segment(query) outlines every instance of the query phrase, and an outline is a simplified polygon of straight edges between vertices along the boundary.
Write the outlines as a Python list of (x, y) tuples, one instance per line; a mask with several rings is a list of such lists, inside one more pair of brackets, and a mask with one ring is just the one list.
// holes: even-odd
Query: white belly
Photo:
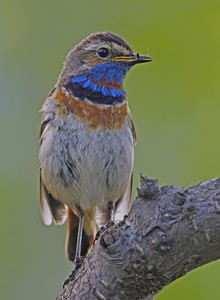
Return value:
[(123, 128), (112, 131), (88, 130), (83, 121), (72, 119), (71, 125), (57, 120), (57, 124), (49, 125), (45, 129), (40, 150), (41, 174), (47, 188), (53, 197), (63, 202), (73, 209), (77, 203), (84, 211), (96, 205), (103, 209), (107, 207), (108, 202), (115, 202), (119, 200), (124, 193), (129, 183), (133, 169), (134, 151), (134, 144), (131, 130), (127, 125)]

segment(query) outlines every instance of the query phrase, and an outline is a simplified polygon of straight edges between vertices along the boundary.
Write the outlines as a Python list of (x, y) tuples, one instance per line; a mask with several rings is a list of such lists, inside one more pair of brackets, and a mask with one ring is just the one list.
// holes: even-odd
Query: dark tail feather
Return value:
[[(75, 257), (76, 246), (77, 242), (77, 238), (79, 221), (78, 217), (73, 213), (71, 209), (68, 208), (68, 226), (66, 240), (66, 254), (70, 261), (74, 261)], [(90, 226), (90, 230), (85, 230), (85, 226), (84, 225), (82, 240), (81, 256), (86, 256), (91, 249), (93, 244), (95, 234), (94, 230)], [(85, 214), (85, 220), (88, 219), (87, 214)], [(90, 220), (90, 223), (93, 223), (93, 220)], [(84, 224), (88, 223), (88, 221)]]

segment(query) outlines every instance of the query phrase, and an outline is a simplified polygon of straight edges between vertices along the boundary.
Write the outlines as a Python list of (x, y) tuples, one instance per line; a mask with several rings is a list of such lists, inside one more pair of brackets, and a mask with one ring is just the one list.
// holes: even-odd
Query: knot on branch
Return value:
[(153, 200), (159, 193), (160, 195), (160, 188), (158, 184), (158, 180), (156, 179), (152, 179), (142, 175), (141, 173), (140, 178), (141, 184), (141, 188), (139, 189), (138, 187), (137, 190), (138, 195), (140, 198), (144, 198), (147, 200)]
[(108, 247), (108, 252), (111, 253), (113, 253), (117, 251), (118, 245), (122, 244), (121, 243), (120, 241), (121, 237), (121, 233), (119, 228), (115, 228), (113, 225), (111, 228), (106, 229), (100, 237), (100, 244), (102, 247), (107, 249)]

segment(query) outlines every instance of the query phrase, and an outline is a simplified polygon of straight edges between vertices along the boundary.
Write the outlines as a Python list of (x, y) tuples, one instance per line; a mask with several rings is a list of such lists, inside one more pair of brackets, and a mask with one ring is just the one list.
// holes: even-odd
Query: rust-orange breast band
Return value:
[(80, 99), (72, 96), (73, 95), (68, 94), (59, 87), (55, 95), (55, 98), (60, 110), (59, 113), (60, 116), (65, 116), (67, 113), (72, 112), (76, 115), (76, 117), (86, 122), (88, 126), (88, 129), (92, 130), (100, 128), (104, 130), (113, 130), (117, 129), (122, 128), (128, 115), (128, 108), (127, 101), (116, 105), (107, 105), (92, 103)]

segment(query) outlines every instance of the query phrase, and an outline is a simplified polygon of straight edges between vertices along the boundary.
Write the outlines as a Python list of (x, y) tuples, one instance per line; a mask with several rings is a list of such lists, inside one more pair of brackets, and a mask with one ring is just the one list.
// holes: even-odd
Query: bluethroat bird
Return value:
[(40, 161), (40, 200), (41, 212), (44, 223), (48, 225), (52, 223), (63, 224), (68, 217), (68, 226), (66, 242), (66, 251), (69, 259), (77, 263), (81, 257), (86, 255), (92, 247), (97, 224), (100, 227), (111, 221), (117, 221), (123, 219), (124, 215), (128, 213), (130, 203), (134, 157), (134, 148), (136, 140), (135, 131), (123, 86), (124, 77), (131, 67), (137, 64), (152, 61), (151, 57), (135, 54), (125, 40), (115, 34), (108, 32), (101, 32), (93, 34), (86, 38), (74, 48), (70, 52), (67, 57), (57, 83), (46, 99), (42, 107), (42, 114), (39, 157)]

